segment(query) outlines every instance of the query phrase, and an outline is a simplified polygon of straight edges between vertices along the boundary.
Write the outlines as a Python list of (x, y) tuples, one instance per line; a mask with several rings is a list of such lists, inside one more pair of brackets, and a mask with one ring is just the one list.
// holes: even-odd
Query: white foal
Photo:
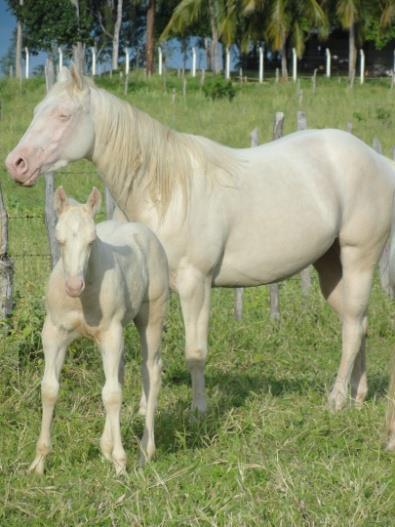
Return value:
[(145, 424), (141, 447), (141, 462), (149, 460), (155, 452), (154, 431), (154, 414), (160, 386), (161, 366), (159, 349), (168, 296), (168, 269), (166, 256), (160, 242), (148, 228), (140, 224), (108, 221), (95, 225), (94, 217), (101, 200), (100, 192), (94, 187), (86, 204), (82, 205), (68, 199), (62, 187), (55, 192), (55, 207), (59, 217), (56, 229), (56, 236), (61, 248), (61, 257), (50, 276), (46, 299), (47, 313), (42, 333), (42, 337), (45, 360), (45, 369), (41, 387), (43, 412), (41, 430), (36, 449), (36, 456), (29, 470), (43, 474), (45, 458), (50, 450), (50, 429), (59, 388), (59, 378), (67, 347), (77, 336), (85, 336), (97, 342), (101, 352), (105, 376), (105, 384), (101, 392), (106, 414), (105, 424), (100, 444), (103, 455), (114, 463), (117, 474), (124, 472), (126, 465), (126, 455), (122, 444), (120, 426), (123, 341), (123, 324), (134, 320), (140, 335), (143, 361), (142, 365), (143, 393), (139, 410), (145, 414)]

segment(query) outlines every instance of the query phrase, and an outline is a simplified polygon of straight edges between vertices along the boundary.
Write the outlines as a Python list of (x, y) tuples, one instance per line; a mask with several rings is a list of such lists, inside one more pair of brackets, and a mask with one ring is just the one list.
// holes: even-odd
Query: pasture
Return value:
[[(377, 279), (371, 296), (368, 347), (369, 396), (361, 411), (351, 408), (334, 415), (326, 411), (326, 396), (337, 370), (340, 345), (340, 325), (320, 295), (315, 278), (310, 297), (302, 298), (298, 277), (281, 285), (282, 322), (278, 325), (269, 321), (268, 292), (264, 287), (246, 290), (243, 321), (233, 321), (233, 290), (214, 290), (212, 302), (207, 373), (209, 408), (206, 419), (194, 422), (190, 414), (190, 380), (183, 360), (183, 331), (177, 296), (172, 295), (162, 352), (164, 373), (156, 424), (157, 458), (143, 469), (138, 467), (137, 439), (141, 436), (143, 421), (137, 414), (140, 390), (138, 336), (132, 327), (127, 333), (127, 358), (121, 426), (129, 463), (127, 476), (117, 480), (110, 464), (102, 460), (98, 446), (104, 420), (100, 394), (103, 378), (100, 355), (86, 339), (71, 345), (64, 369), (53, 431), (53, 452), (48, 458), (46, 474), (41, 478), (27, 474), (40, 424), (39, 386), (43, 365), (40, 333), (43, 320), (43, 290), (50, 268), (43, 221), (43, 179), (32, 189), (21, 188), (12, 183), (1, 163), (0, 176), (10, 217), (11, 256), (15, 255), (15, 308), (13, 318), (1, 324), (0, 366), (0, 525), (11, 526), (250, 526), (393, 525), (395, 514), (394, 456), (383, 451), (384, 419), (389, 368), (395, 343), (393, 303), (381, 293)], [(319, 79), (315, 95), (309, 78), (301, 81), (302, 97), (293, 84), (238, 85), (234, 101), (205, 99), (198, 80), (190, 81), (184, 98), (180, 78), (168, 77), (165, 90), (162, 80), (131, 76), (127, 100), (177, 130), (200, 134), (233, 146), (249, 146), (249, 131), (258, 126), (262, 143), (270, 140), (274, 111), (285, 112), (285, 134), (296, 130), (296, 110), (305, 110), (309, 127), (344, 127), (352, 120), (354, 133), (370, 145), (376, 135), (389, 156), (394, 142), (395, 94), (387, 81), (370, 81), (351, 90), (345, 81)], [(34, 79), (21, 86), (8, 80), (0, 83), (2, 118), (0, 122), (0, 157), (2, 161), (30, 122), (32, 109), (44, 94), (44, 82)], [(71, 194), (82, 201), (98, 181), (92, 166), (85, 162), (70, 166), (55, 178)], [(123, 81), (116, 78), (97, 81), (123, 98)]]

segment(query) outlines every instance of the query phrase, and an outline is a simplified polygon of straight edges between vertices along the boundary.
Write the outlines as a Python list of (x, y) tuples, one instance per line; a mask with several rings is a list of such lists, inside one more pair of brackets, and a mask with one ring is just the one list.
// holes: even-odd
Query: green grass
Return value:
[[(311, 296), (302, 298), (298, 277), (281, 285), (281, 325), (270, 323), (267, 288), (246, 290), (243, 321), (233, 321), (233, 291), (213, 290), (207, 373), (209, 408), (206, 419), (194, 422), (190, 414), (190, 381), (183, 361), (183, 331), (177, 296), (173, 295), (163, 345), (164, 376), (156, 423), (157, 458), (142, 470), (137, 465), (137, 441), (142, 432), (142, 420), (137, 414), (140, 386), (138, 341), (133, 327), (127, 330), (127, 360), (121, 430), (129, 460), (127, 477), (117, 480), (112, 466), (102, 460), (98, 443), (104, 421), (100, 395), (103, 378), (98, 351), (84, 339), (70, 347), (61, 382), (61, 391), (53, 428), (53, 451), (48, 459), (45, 477), (27, 475), (40, 425), (39, 385), (43, 369), (40, 335), (43, 317), (43, 290), (49, 267), (42, 217), (43, 182), (31, 190), (15, 186), (0, 166), (0, 177), (10, 214), (11, 251), (16, 261), (16, 304), (13, 317), (0, 327), (0, 526), (175, 526), (394, 526), (395, 511), (394, 457), (383, 450), (386, 391), (390, 359), (394, 346), (393, 303), (383, 295), (376, 280), (371, 298), (368, 348), (369, 398), (360, 411), (351, 408), (332, 416), (324, 405), (338, 365), (340, 344), (338, 320), (321, 298), (315, 279)], [(270, 139), (274, 111), (286, 112), (286, 134), (295, 129), (297, 109), (306, 111), (309, 126), (345, 128), (348, 120), (353, 122), (355, 133), (370, 144), (376, 135), (389, 156), (393, 142), (394, 94), (387, 81), (373, 81), (350, 90), (344, 81), (319, 79), (316, 95), (312, 93), (310, 80), (302, 80), (303, 100), (301, 108), (294, 84), (241, 85), (233, 102), (205, 100), (198, 81), (189, 81), (186, 99), (182, 95), (181, 80), (169, 76), (165, 93), (162, 79), (133, 76), (127, 100), (178, 130), (202, 134), (233, 146), (248, 146), (250, 131), (258, 125), (262, 142)], [(30, 122), (32, 109), (44, 93), (43, 83), (34, 79), (26, 85), (0, 82), (3, 118), (0, 122), (0, 156), (3, 160)], [(92, 185), (98, 183), (94, 168), (84, 161), (69, 167), (56, 177), (74, 197), (85, 199)], [(123, 98), (123, 82), (115, 78), (98, 81)], [(172, 89), (178, 93), (172, 103)]]

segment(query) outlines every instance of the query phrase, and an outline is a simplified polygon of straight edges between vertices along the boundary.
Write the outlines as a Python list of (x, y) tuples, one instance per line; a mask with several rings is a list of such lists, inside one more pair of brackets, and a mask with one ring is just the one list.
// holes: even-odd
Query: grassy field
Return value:
[[(71, 346), (61, 379), (61, 391), (53, 429), (53, 452), (49, 457), (44, 478), (27, 475), (39, 429), (41, 410), (39, 387), (43, 366), (40, 332), (43, 319), (43, 293), (49, 265), (43, 220), (43, 181), (31, 190), (16, 187), (0, 164), (0, 178), (10, 214), (10, 241), (17, 271), (14, 317), (0, 326), (0, 526), (148, 526), (246, 526), (393, 526), (395, 522), (395, 458), (383, 450), (385, 409), (389, 367), (395, 340), (393, 318), (395, 307), (375, 283), (371, 299), (368, 347), (369, 398), (360, 411), (350, 408), (334, 416), (325, 409), (326, 396), (338, 367), (340, 342), (338, 321), (319, 294), (315, 278), (310, 297), (302, 298), (298, 277), (281, 285), (282, 323), (270, 323), (267, 288), (247, 289), (243, 321), (233, 321), (233, 290), (213, 290), (207, 374), (209, 409), (205, 420), (193, 421), (190, 414), (190, 381), (183, 361), (183, 331), (177, 296), (173, 295), (163, 345), (164, 376), (156, 423), (157, 458), (142, 470), (137, 464), (137, 443), (143, 423), (136, 413), (140, 389), (138, 344), (134, 328), (127, 329), (127, 362), (121, 428), (129, 461), (127, 476), (117, 480), (110, 465), (101, 458), (98, 442), (104, 422), (100, 394), (103, 378), (99, 354), (90, 342), (83, 340)], [(380, 139), (385, 155), (391, 155), (395, 117), (395, 94), (388, 81), (371, 81), (350, 90), (344, 80), (319, 79), (315, 95), (309, 79), (302, 80), (303, 99), (292, 84), (237, 85), (234, 101), (205, 99), (198, 82), (188, 81), (186, 98), (182, 94), (181, 80), (171, 76), (165, 81), (134, 76), (126, 99), (177, 130), (202, 134), (232, 146), (249, 146), (249, 131), (258, 126), (262, 143), (270, 139), (274, 111), (286, 113), (285, 134), (296, 129), (296, 110), (305, 110), (309, 127), (345, 127), (352, 120), (354, 133), (371, 145), (374, 135)], [(2, 118), (0, 122), (0, 159), (4, 159), (29, 124), (33, 107), (44, 95), (44, 82), (35, 79), (22, 86), (6, 81), (0, 83)], [(94, 167), (82, 161), (61, 172), (55, 181), (78, 199), (85, 199), (92, 185), (98, 183)], [(100, 79), (102, 85), (124, 98), (122, 80)]]

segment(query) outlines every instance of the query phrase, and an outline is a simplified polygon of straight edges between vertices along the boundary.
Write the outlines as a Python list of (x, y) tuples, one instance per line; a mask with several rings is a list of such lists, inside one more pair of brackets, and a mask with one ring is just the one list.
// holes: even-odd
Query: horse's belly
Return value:
[(227, 247), (220, 267), (214, 279), (214, 285), (224, 287), (247, 286), (255, 286), (280, 281), (298, 272), (314, 262), (330, 248), (337, 236), (337, 232), (334, 227), (316, 225), (314, 229), (306, 229), (306, 233), (302, 230), (290, 228), (287, 236), (273, 233), (269, 235), (265, 232), (261, 233), (257, 232), (254, 236), (245, 237), (244, 244), (237, 244)]

